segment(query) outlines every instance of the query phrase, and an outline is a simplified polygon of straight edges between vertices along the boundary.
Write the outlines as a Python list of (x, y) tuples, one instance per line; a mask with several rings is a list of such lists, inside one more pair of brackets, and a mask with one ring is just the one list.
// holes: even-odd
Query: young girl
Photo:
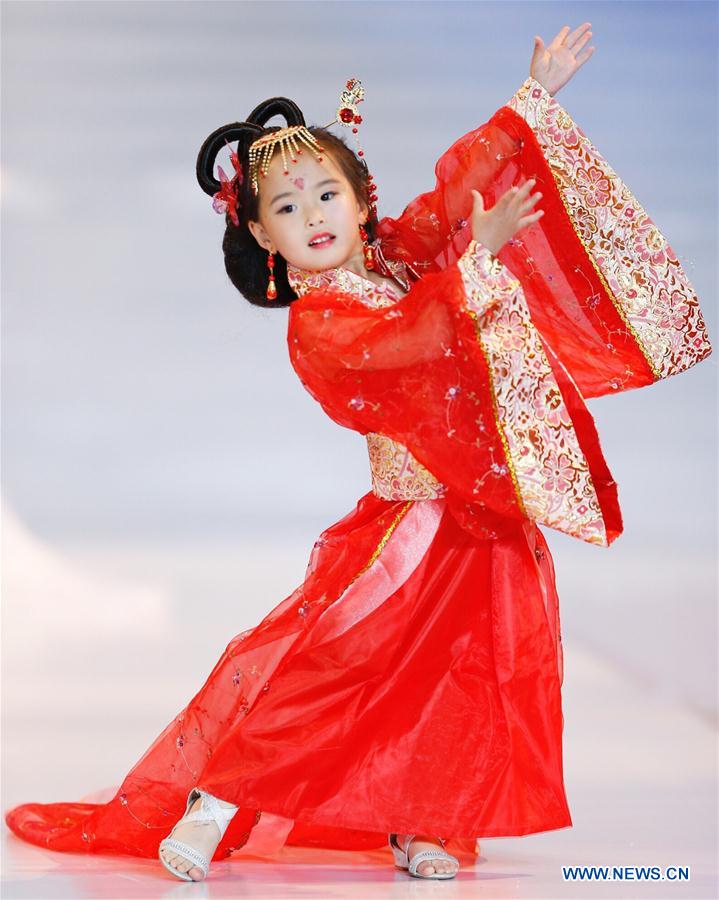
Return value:
[[(460, 858), (443, 850), (445, 842), (471, 862), (477, 852), (476, 837), (522, 835), (572, 825), (562, 776), (561, 639), (553, 566), (539, 523), (604, 547), (622, 532), (616, 490), (583, 398), (639, 387), (686, 369), (711, 353), (697, 300), (677, 258), (642, 206), (553, 96), (591, 55), (589, 22), (571, 32), (565, 26), (547, 48), (537, 37), (528, 80), (487, 123), (456, 141), (437, 163), (437, 187), (412, 201), (398, 219), (376, 219), (374, 188), (363, 160), (325, 128), (306, 128), (298, 106), (283, 97), (267, 100), (243, 122), (217, 129), (204, 143), (198, 159), (198, 180), (226, 217), (225, 262), (230, 279), (252, 304), (289, 307), (288, 347), (295, 371), (334, 421), (367, 436), (373, 487), (346, 516), (323, 532), (313, 548), (303, 583), (256, 626), (232, 639), (200, 691), (152, 744), (108, 803), (24, 804), (7, 813), (7, 824), (22, 838), (56, 850), (154, 856), (179, 879), (201, 880), (210, 863), (245, 845), (264, 811), (277, 844), (365, 850), (389, 842), (397, 864), (419, 877), (454, 878)], [(350, 81), (337, 120), (356, 126), (360, 86)], [(216, 154), (235, 139), (234, 178), (213, 176)], [(264, 127), (279, 112), (288, 127)]]

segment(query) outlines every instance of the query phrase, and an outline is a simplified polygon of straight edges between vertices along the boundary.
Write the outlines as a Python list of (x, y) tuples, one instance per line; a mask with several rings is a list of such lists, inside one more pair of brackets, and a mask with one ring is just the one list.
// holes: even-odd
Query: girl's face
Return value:
[[(367, 211), (360, 204), (349, 182), (328, 152), (324, 151), (322, 163), (318, 162), (310, 150), (306, 148), (296, 164), (288, 160), (289, 174), (284, 174), (281, 153), (277, 153), (271, 161), (266, 178), (259, 178), (259, 221), (247, 223), (258, 244), (269, 251), (281, 254), (287, 262), (300, 269), (316, 271), (339, 267), (353, 257), (362, 259), (363, 244), (358, 225), (367, 221)], [(310, 245), (312, 239), (323, 234), (332, 236), (331, 240), (314, 247)]]

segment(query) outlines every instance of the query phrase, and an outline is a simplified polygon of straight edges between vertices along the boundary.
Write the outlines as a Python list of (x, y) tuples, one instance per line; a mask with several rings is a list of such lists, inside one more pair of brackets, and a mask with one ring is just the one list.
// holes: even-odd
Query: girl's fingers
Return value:
[(573, 50), (580, 49), (575, 47), (577, 41), (587, 29), (591, 28), (591, 23), (585, 22), (567, 36), (564, 45)]
[(541, 218), (544, 214), (544, 210), (541, 209), (530, 215), (524, 216), (519, 220), (518, 228), (521, 228), (536, 221)]
[(593, 54), (595, 48), (594, 46), (590, 46), (579, 53), (576, 58), (576, 61), (579, 67), (585, 63)]
[(522, 217), (517, 221), (516, 232), (542, 218), (544, 214), (544, 210), (539, 210), (534, 213)]
[(530, 70), (533, 70), (533, 66), (535, 62), (543, 56), (544, 50), (544, 45), (542, 40), (540, 36), (535, 36), (534, 47), (532, 58), (530, 64)]
[[(515, 213), (519, 216), (529, 212), (543, 196), (542, 192), (538, 191), (530, 195), (530, 193), (537, 180), (536, 178), (530, 178), (520, 186), (514, 186), (505, 192), (501, 200), (505, 201), (508, 206), (511, 205), (517, 208)], [(535, 213), (533, 215), (520, 220), (520, 222), (529, 222), (534, 221), (540, 216)], [(543, 210), (539, 212), (543, 215)]]
[(592, 31), (587, 31), (581, 39), (571, 48), (576, 57), (576, 54), (582, 49), (592, 36)]
[(483, 197), (482, 197), (481, 193), (474, 189), (472, 189), (473, 200), (479, 209), (483, 211), (484, 209)]
[(536, 178), (531, 178), (526, 181), (520, 186), (516, 186), (509, 190), (506, 195), (511, 199), (517, 199), (521, 201), (525, 199), (536, 183)]
[(568, 26), (565, 26), (557, 33), (547, 49), (556, 50), (561, 46), (570, 30)]

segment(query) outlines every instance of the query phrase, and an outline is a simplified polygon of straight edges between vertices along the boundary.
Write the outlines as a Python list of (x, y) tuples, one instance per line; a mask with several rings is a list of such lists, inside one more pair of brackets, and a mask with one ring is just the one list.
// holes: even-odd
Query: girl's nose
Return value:
[(320, 211), (316, 211), (308, 217), (308, 227), (316, 227), (319, 223), (323, 223), (324, 219)]

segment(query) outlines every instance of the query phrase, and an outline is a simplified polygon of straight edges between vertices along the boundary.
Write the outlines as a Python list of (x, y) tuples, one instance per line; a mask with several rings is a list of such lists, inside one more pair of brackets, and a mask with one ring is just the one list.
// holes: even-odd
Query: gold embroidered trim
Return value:
[(471, 310), (465, 310), (472, 319), (477, 343), (487, 365), (493, 415), (507, 461), (505, 466), (492, 461), (488, 474), (510, 474), (521, 512), (528, 518), (595, 544), (606, 546), (606, 533), (602, 512), (587, 460), (536, 328), (532, 321), (521, 286), (511, 295), (480, 318)]
[[(338, 267), (317, 272), (298, 268), (287, 262), (287, 271), (288, 283), (299, 297), (313, 289), (335, 290), (358, 297), (367, 307), (374, 308), (392, 305), (400, 298), (398, 293), (393, 292), (392, 287), (386, 284), (380, 285), (343, 267)], [(382, 256), (382, 261), (391, 275), (399, 284), (403, 290), (409, 290), (406, 266), (401, 260), (386, 260)]]
[(369, 569), (379, 556), (392, 534), (411, 506), (415, 502), (411, 500), (404, 504), (393, 520), (391, 524), (383, 536), (374, 552), (367, 563), (352, 579), (345, 587), (345, 591), (362, 575)]
[[(458, 265), (462, 277), (465, 294), (465, 307), (473, 322), (476, 338), (486, 363), (489, 374), (489, 383), (495, 423), (501, 440), (520, 511), (526, 516), (526, 512), (516, 472), (510, 451), (508, 440), (498, 413), (498, 400), (495, 387), (496, 375), (491, 363), (487, 349), (482, 339), (479, 316), (513, 293), (522, 285), (515, 279), (508, 283), (502, 283), (498, 277), (493, 281), (491, 276), (498, 276), (506, 269), (502, 263), (485, 247), (472, 239), (458, 261)], [(491, 257), (491, 262), (487, 257), (488, 253)]]
[(618, 314), (632, 335), (638, 347), (645, 359), (652, 373), (657, 380), (661, 379), (662, 375), (626, 314), (621, 303), (611, 289), (595, 260), (591, 249), (582, 237), (574, 221), (570, 207), (561, 188), (561, 182), (550, 165), (550, 171), (554, 180), (562, 203), (565, 209), (571, 228), (582, 245), (587, 257)]
[(416, 500), (439, 499), (446, 494), (446, 486), (440, 483), (433, 474), (414, 457), (407, 447), (383, 434), (370, 432), (366, 436), (372, 479), (372, 491), (378, 497), (389, 500)]
[(509, 271), (499, 259), (486, 247), (472, 238), (464, 252), (457, 262), (462, 277), (467, 303), (473, 311), (480, 315), (510, 296), (520, 287), (520, 283)]
[(708, 356), (711, 348), (696, 294), (675, 253), (653, 221), (626, 185), (561, 105), (546, 90), (542, 84), (529, 76), (506, 105), (525, 120), (536, 136), (549, 167), (571, 225), (619, 316), (657, 379), (683, 371)]
[(527, 515), (512, 457), (510, 451), (508, 440), (498, 413), (498, 400), (495, 387), (496, 373), (493, 368), (488, 353), (481, 336), (481, 329), (477, 314), (471, 310), (466, 310), (474, 325), (476, 338), (486, 363), (489, 374), (489, 384), (492, 401), (493, 415), (499, 436), (503, 446), (504, 452), (520, 510), (525, 517)]

